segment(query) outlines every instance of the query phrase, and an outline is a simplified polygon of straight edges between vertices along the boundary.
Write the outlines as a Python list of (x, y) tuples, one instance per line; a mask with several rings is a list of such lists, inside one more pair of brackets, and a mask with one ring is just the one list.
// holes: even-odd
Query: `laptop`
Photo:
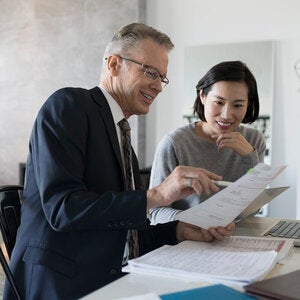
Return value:
[(235, 220), (236, 226), (236, 230), (235, 235), (241, 235), (260, 236), (281, 238), (294, 239), (294, 246), (300, 246), (300, 220), (287, 219), (283, 219), (259, 217), (260, 216), (253, 217), (258, 210), (264, 205), (272, 200), (280, 194), (289, 188), (290, 187), (283, 187), (271, 188), (265, 189)]
[(282, 238), (286, 238), (290, 239), (290, 238), (294, 240), (294, 246), (300, 247), (300, 220), (286, 219), (281, 219), (265, 217), (253, 216), (255, 217), (250, 217), (242, 220), (236, 223), (236, 230), (234, 235), (258, 236)]

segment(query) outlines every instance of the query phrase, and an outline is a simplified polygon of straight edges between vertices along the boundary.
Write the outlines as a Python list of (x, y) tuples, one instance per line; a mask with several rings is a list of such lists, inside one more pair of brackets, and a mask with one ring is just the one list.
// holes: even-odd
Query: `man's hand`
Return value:
[(220, 180), (223, 178), (205, 169), (185, 166), (177, 166), (169, 176), (159, 185), (147, 191), (147, 207), (148, 209), (159, 206), (167, 206), (176, 201), (185, 197), (193, 193), (199, 195), (204, 192), (206, 195), (210, 195), (213, 192), (218, 192), (219, 188), (211, 180)]
[(224, 240), (224, 238), (232, 235), (235, 230), (235, 223), (229, 223), (226, 227), (222, 227), (220, 226), (216, 228), (211, 228), (207, 230), (197, 226), (179, 221), (177, 225), (176, 233), (177, 239), (180, 242), (184, 240), (189, 240), (205, 242), (210, 242), (214, 240)]

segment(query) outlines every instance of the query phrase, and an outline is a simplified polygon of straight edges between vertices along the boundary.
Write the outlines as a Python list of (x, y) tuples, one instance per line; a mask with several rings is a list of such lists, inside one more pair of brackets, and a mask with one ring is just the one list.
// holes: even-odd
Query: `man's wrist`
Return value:
[(149, 209), (159, 206), (159, 194), (156, 188), (152, 188), (152, 189), (147, 190), (147, 211), (148, 213)]

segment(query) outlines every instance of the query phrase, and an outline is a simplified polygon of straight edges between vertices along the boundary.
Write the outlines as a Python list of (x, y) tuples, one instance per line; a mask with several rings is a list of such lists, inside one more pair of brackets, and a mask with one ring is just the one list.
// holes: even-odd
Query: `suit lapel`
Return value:
[(121, 154), (117, 135), (114, 122), (113, 119), (110, 108), (106, 99), (98, 86), (90, 90), (92, 97), (97, 104), (99, 108), (99, 110), (107, 130), (109, 138), (121, 169), (123, 171)]
[[(106, 99), (99, 87), (92, 88), (90, 91), (94, 100), (97, 104), (100, 112), (104, 121), (108, 135), (116, 156), (121, 169), (123, 174), (124, 181), (125, 183), (125, 176), (124, 172), (119, 143), (112, 114), (110, 108)], [(135, 188), (138, 189), (140, 186), (140, 178), (139, 167), (137, 158), (133, 149), (132, 150), (132, 156), (133, 172), (135, 184)]]
[(135, 189), (140, 189), (141, 183), (139, 167), (138, 160), (133, 149), (132, 150), (132, 157), (133, 173), (135, 185)]

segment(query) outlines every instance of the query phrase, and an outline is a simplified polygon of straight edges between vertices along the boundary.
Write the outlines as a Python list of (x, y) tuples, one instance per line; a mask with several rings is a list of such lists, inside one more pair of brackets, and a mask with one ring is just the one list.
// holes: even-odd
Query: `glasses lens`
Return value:
[(158, 72), (154, 69), (152, 68), (146, 68), (144, 72), (145, 75), (149, 78), (153, 80), (155, 80), (160, 76)]
[(160, 77), (161, 81), (163, 87), (167, 85), (169, 82), (169, 80), (165, 77), (161, 76), (157, 70), (153, 68), (148, 67), (144, 70), (144, 74), (147, 75), (145, 76), (153, 80), (155, 80)]

